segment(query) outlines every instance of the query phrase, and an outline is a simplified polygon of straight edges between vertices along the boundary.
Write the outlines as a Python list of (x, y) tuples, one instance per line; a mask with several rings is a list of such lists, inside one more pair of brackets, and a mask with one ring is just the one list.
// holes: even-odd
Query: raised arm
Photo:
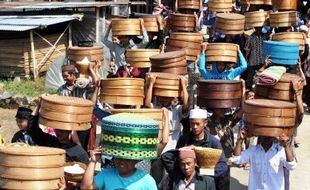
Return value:
[(103, 40), (103, 44), (107, 46), (108, 48), (113, 49), (114, 47), (114, 46), (113, 42), (108, 39), (109, 38), (109, 34), (110, 32), (112, 27), (112, 23), (109, 24), (104, 36)]
[(152, 106), (151, 101), (152, 101), (153, 91), (153, 87), (155, 83), (156, 79), (156, 75), (152, 74), (150, 74), (146, 76), (146, 82), (147, 88), (145, 98), (145, 106), (149, 108), (153, 107)]
[(229, 73), (228, 78), (232, 80), (244, 72), (247, 68), (247, 62), (245, 58), (239, 48), (238, 49), (238, 53), (240, 61), (240, 65)]
[(180, 77), (182, 89), (183, 95), (183, 99), (182, 112), (183, 114), (187, 112), (189, 107), (188, 100), (189, 102), (189, 97), (187, 89), (187, 81), (185, 77), (183, 76)]
[(99, 159), (101, 154), (101, 150), (98, 148), (94, 150), (91, 150), (90, 153), (90, 159), (91, 159), (83, 176), (81, 184), (81, 189), (97, 189), (97, 188), (94, 182), (94, 174), (96, 163)]
[(203, 78), (205, 79), (209, 79), (210, 77), (210, 72), (207, 71), (205, 67), (206, 58), (205, 53), (207, 47), (207, 43), (202, 43), (201, 48), (201, 53), (199, 57), (199, 71)]

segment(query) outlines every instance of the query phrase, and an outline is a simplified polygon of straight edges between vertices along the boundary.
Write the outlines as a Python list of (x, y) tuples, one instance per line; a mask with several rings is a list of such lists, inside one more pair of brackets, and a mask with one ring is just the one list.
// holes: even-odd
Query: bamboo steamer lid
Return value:
[(147, 68), (151, 67), (151, 63), (149, 57), (153, 56), (154, 55), (160, 54), (160, 50), (158, 49), (128, 49), (126, 52), (126, 62), (131, 65), (129, 66), (140, 68)]
[(295, 10), (296, 12), (297, 8), (297, 0), (272, 0), (272, 5), (274, 9), (282, 11), (285, 10)]
[(195, 21), (195, 15), (185, 14), (174, 13), (170, 15), (171, 17), (171, 26), (173, 31), (176, 32), (178, 31), (191, 32), (195, 31), (195, 26), (196, 28)]
[(172, 32), (170, 35), (171, 38), (176, 39), (187, 41), (201, 42), (200, 43), (203, 41), (203, 34), (199, 32)]
[[(249, 124), (248, 128), (254, 127), (258, 128), (262, 127), (262, 129), (256, 129), (253, 131), (262, 130), (260, 133), (254, 133), (251, 135), (259, 135), (264, 134), (268, 136), (273, 135), (278, 136), (282, 134), (273, 133), (269, 134), (265, 130), (264, 132), (264, 128), (270, 128), (271, 132), (273, 128), (293, 128), (295, 124), (296, 110), (296, 104), (285, 101), (272, 100), (264, 99), (254, 99), (252, 100), (246, 100), (244, 106), (244, 112), (245, 112), (244, 116), (245, 122)], [(282, 130), (278, 130), (278, 132), (280, 131)]]
[(178, 0), (178, 8), (181, 9), (196, 9), (196, 10), (200, 9), (200, 0)]
[(283, 32), (279, 33), (275, 33), (272, 37), (272, 40), (275, 41), (280, 41), (284, 42), (295, 43), (299, 44), (299, 47), (300, 51), (304, 51), (305, 47), (305, 41), (302, 33), (300, 32)]
[(201, 107), (212, 108), (224, 108), (239, 107), (242, 96), (242, 83), (239, 79), (239, 81), (235, 80), (198, 80), (197, 87), (197, 105)]
[(207, 62), (228, 62), (237, 63), (238, 57), (238, 45), (231, 43), (210, 43), (207, 45), (206, 54), (206, 58)]
[(270, 13), (270, 26), (273, 27), (287, 27), (296, 26), (297, 24), (297, 12), (295, 11), (285, 11), (281, 12), (276, 12)]
[(252, 12), (246, 12), (245, 15), (245, 23), (246, 27), (250, 28), (257, 27), (261, 27), (269, 24), (269, 13), (266, 11), (254, 11)]
[(0, 178), (0, 187), (3, 189), (22, 190), (57, 190), (59, 189), (58, 182), (59, 184), (59, 179), (47, 180), (41, 180), (33, 181), (35, 180), (30, 181), (26, 181), (10, 179)]
[(256, 84), (255, 91), (255, 96), (258, 96), (262, 98), (280, 100), (286, 101), (290, 101), (292, 102), (296, 100), (295, 94), (292, 83), (298, 83), (298, 92), (302, 94), (304, 80), (299, 76), (295, 74), (285, 73), (284, 73), (278, 82), (274, 85), (270, 86), (271, 85), (266, 85)]
[(115, 35), (121, 36), (125, 35), (126, 36), (130, 36), (132, 35), (137, 36), (141, 35), (141, 27), (140, 20), (138, 19), (118, 19), (114, 18), (116, 19), (112, 19), (112, 34)]
[(233, 4), (232, 0), (209, 0), (208, 3), (208, 7), (210, 11), (217, 12), (231, 12), (232, 10), (232, 4)]
[(143, 24), (147, 32), (158, 32), (159, 30), (159, 28), (156, 17), (155, 15), (149, 15), (145, 16), (141, 16), (141, 17), (144, 21), (144, 24)]
[(87, 130), (89, 127), (88, 123), (91, 122), (93, 106), (93, 102), (89, 100), (81, 98), (64, 96), (60, 96), (42, 95), (39, 123), (43, 125), (57, 129), (66, 130)]
[[(1, 162), (0, 163), (0, 182), (3, 178), (8, 179), (22, 180), (31, 180), (35, 181), (42, 180), (49, 180), (58, 179), (63, 175), (64, 171), (63, 166), (65, 162), (65, 151), (61, 149), (55, 148), (44, 147), (36, 146), (23, 147), (9, 146), (8, 147), (4, 146), (5, 147), (0, 147)], [(57, 158), (57, 160), (52, 160), (53, 158)]]
[[(181, 97), (182, 95), (182, 90), (179, 76), (175, 74), (167, 73), (151, 72), (154, 74), (156, 74), (156, 80), (154, 86), (153, 93), (155, 96), (168, 97)], [(152, 73), (146, 73), (148, 74), (146, 75), (150, 74)]]
[(215, 166), (219, 160), (221, 156), (222, 152), (222, 150), (221, 149), (217, 149), (205, 147), (195, 147), (194, 150), (197, 158), (198, 164), (200, 168), (215, 168)]
[(226, 34), (242, 34), (244, 31), (245, 20), (245, 16), (241, 15), (242, 14), (230, 13), (220, 13), (216, 15), (216, 20), (215, 29), (218, 33), (219, 32)]
[(103, 102), (111, 104), (128, 105), (143, 105), (144, 93), (144, 81), (143, 79), (135, 78), (111, 78), (107, 79), (101, 79), (101, 83), (100, 100)]

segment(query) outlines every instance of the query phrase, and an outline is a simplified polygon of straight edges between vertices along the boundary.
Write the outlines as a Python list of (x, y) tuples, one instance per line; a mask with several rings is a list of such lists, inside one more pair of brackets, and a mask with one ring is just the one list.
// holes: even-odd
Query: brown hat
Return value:
[(195, 150), (187, 149), (181, 149), (183, 150), (179, 150), (179, 159), (183, 159), (190, 158), (196, 159), (196, 155), (194, 151)]
[(73, 65), (63, 65), (62, 68), (62, 72), (66, 72), (70, 71), (75, 72), (77, 71), (77, 68)]

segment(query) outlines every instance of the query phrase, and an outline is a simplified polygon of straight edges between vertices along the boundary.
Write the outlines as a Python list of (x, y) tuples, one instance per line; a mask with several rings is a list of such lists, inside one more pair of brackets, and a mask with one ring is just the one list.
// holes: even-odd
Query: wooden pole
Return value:
[(72, 22), (69, 23), (68, 34), (68, 46), (71, 47), (72, 47)]
[(100, 26), (99, 28), (100, 21), (100, 16), (99, 13), (100, 13), (99, 9), (100, 11), (99, 7), (96, 7), (96, 42), (98, 43), (100, 38), (99, 37)]
[(33, 32), (34, 31), (30, 30), (30, 38), (31, 54), (31, 58), (33, 66), (33, 71), (34, 79), (37, 79), (38, 75), (37, 70), (37, 63), (35, 55), (34, 41), (33, 36)]

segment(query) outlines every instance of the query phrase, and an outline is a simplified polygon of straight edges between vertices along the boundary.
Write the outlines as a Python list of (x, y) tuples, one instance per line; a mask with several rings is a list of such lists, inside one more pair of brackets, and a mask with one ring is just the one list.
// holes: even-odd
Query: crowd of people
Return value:
[[(158, 49), (165, 50), (165, 37), (169, 35), (169, 16), (165, 17), (171, 10), (163, 4), (156, 4), (155, 11), (158, 24), (159, 32), (147, 32), (141, 19), (142, 36), (113, 36), (109, 38), (111, 25), (107, 28), (102, 42), (110, 51), (112, 59), (109, 65), (109, 73), (108, 78), (133, 77), (145, 79), (145, 91), (144, 108), (155, 108), (162, 109), (169, 129), (168, 142), (163, 143), (160, 138), (157, 146), (158, 158), (145, 163), (149, 167), (136, 168), (142, 160), (115, 158), (102, 155), (101, 148), (94, 148), (94, 141), (96, 134), (92, 132), (96, 126), (96, 121), (110, 115), (105, 108), (126, 108), (137, 109), (141, 106), (111, 105), (99, 101), (100, 78), (98, 71), (100, 63), (89, 63), (89, 70), (91, 78), (86, 85), (79, 86), (75, 84), (79, 76), (79, 72), (74, 65), (66, 64), (62, 66), (62, 74), (65, 82), (58, 90), (58, 96), (71, 96), (91, 100), (94, 104), (94, 115), (90, 130), (76, 132), (56, 129), (51, 126), (44, 132), (39, 124), (40, 97), (37, 106), (34, 110), (22, 107), (18, 108), (16, 115), (16, 122), (20, 130), (12, 137), (12, 142), (22, 142), (32, 145), (55, 147), (66, 150), (66, 161), (82, 162), (88, 165), (80, 185), (76, 183), (74, 188), (88, 189), (101, 189), (114, 190), (118, 189), (137, 190), (141, 189), (153, 190), (157, 189), (190, 190), (198, 189), (205, 190), (230, 190), (230, 172), (231, 162), (238, 166), (243, 166), (250, 170), (249, 175), (248, 189), (262, 189), (289, 190), (289, 171), (296, 167), (296, 155), (293, 149), (300, 145), (295, 131), (294, 138), (283, 134), (279, 138), (262, 136), (247, 138), (247, 127), (244, 121), (242, 103), (240, 107), (229, 109), (209, 109), (199, 108), (195, 105), (190, 105), (190, 92), (194, 87), (188, 87), (187, 80), (192, 80), (187, 76), (179, 76), (181, 85), (182, 97), (156, 97), (153, 93), (153, 88), (157, 77), (156, 73), (146, 75), (152, 68), (145, 69), (130, 67), (126, 61), (126, 50), (135, 48)], [(293, 73), (304, 79), (303, 101), (307, 106), (305, 111), (310, 111), (310, 59), (309, 50), (310, 36), (309, 32), (310, 22), (308, 14), (309, 1), (301, 1), (298, 25), (285, 28), (255, 27), (251, 35), (227, 35), (214, 31), (215, 14), (209, 11), (207, 1), (203, 1), (201, 11), (195, 12), (197, 33), (206, 24), (208, 29), (207, 37), (201, 45), (201, 52), (197, 57), (197, 61), (188, 61), (189, 67), (194, 67), (202, 79), (223, 80), (242, 80), (243, 92), (242, 102), (248, 99), (253, 99), (255, 95), (254, 88), (260, 74), (272, 65), (272, 59), (262, 57), (263, 41), (270, 39), (273, 34), (283, 31), (297, 31), (302, 32), (305, 40), (305, 50), (301, 52), (298, 64), (293, 67), (285, 66), (285, 72)], [(208, 43), (222, 42), (238, 44), (238, 64), (220, 62), (214, 63), (209, 63), (205, 54)], [(214, 168), (214, 172), (207, 175), (200, 173), (200, 167), (194, 150), (196, 146), (213, 148), (222, 150), (222, 154)], [(233, 7), (235, 12), (243, 13), (249, 10), (272, 10), (269, 6), (253, 7), (248, 0), (245, 7), (240, 7), (237, 0)], [(303, 104), (299, 104), (297, 116), (296, 128), (300, 125), (304, 113)], [(102, 172), (96, 173), (95, 167), (100, 159)], [(62, 188), (73, 188), (70, 184), (61, 183)], [(234, 128), (238, 128), (238, 139), (234, 138)]]

